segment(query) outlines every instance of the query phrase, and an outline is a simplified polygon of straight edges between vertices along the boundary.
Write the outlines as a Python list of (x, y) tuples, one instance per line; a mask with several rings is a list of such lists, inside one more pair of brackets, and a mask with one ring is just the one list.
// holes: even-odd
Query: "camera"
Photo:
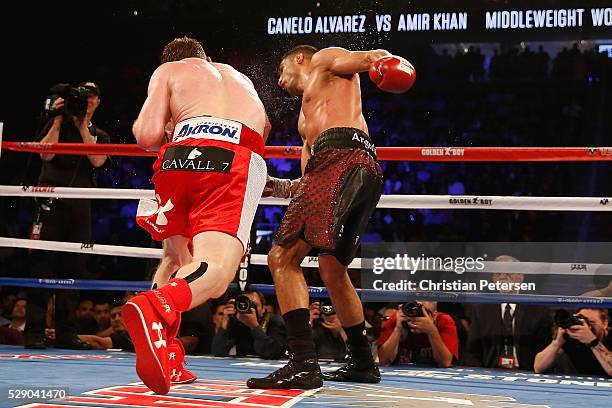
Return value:
[[(74, 87), (72, 85), (65, 83), (60, 83), (53, 86), (50, 90), (50, 95), (46, 98), (44, 106), (44, 113), (49, 117), (54, 117), (59, 115), (63, 115), (67, 117), (71, 117), (84, 118), (87, 111), (88, 99), (91, 92), (90, 90), (82, 86)], [(53, 109), (53, 103), (60, 97), (64, 99), (64, 106), (60, 109)]]
[(422, 304), (417, 302), (407, 302), (402, 305), (402, 311), (405, 316), (410, 317), (425, 317)]
[(557, 326), (561, 328), (566, 329), (572, 326), (576, 325), (580, 325), (586, 320), (584, 316), (578, 313), (570, 313), (568, 310), (560, 309), (555, 312), (554, 321)]
[(246, 314), (251, 313), (251, 309), (252, 309), (256, 308), (254, 304), (248, 296), (244, 295), (240, 295), (236, 297), (235, 302), (235, 308), (237, 312), (237, 313), (241, 313)]
[(320, 307), (321, 313), (322, 315), (327, 316), (333, 315), (336, 313), (334, 308), (333, 305), (325, 304), (326, 303), (321, 303)]

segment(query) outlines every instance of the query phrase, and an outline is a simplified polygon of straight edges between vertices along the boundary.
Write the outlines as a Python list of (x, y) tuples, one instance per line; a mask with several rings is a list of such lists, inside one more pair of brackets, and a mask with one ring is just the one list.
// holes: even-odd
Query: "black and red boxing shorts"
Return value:
[(381, 169), (376, 160), (375, 146), (367, 134), (359, 129), (351, 128), (332, 128), (323, 132), (317, 139), (312, 147), (313, 155), (308, 162), (294, 197), (288, 207), (276, 237), (276, 244), (283, 246), (301, 238), (321, 254), (331, 254), (342, 264), (347, 265), (352, 261), (361, 237), (383, 191), (383, 177)]
[(162, 147), (153, 166), (156, 200), (141, 200), (137, 216), (137, 223), (150, 233), (153, 239), (160, 240), (176, 235), (181, 235), (190, 238), (199, 233), (207, 231), (219, 231), (238, 237), (246, 250), (251, 227), (267, 177), (266, 163), (263, 158), (264, 143), (261, 135), (237, 121), (206, 116), (201, 116), (179, 122), (175, 127), (171, 142)]

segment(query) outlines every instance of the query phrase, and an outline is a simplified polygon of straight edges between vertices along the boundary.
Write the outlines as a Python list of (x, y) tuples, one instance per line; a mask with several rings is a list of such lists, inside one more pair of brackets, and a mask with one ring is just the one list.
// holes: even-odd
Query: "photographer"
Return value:
[(554, 370), (558, 373), (565, 374), (579, 374), (583, 375), (612, 376), (612, 336), (608, 327), (609, 321), (607, 309), (587, 308), (580, 308), (577, 314), (571, 315), (558, 312), (555, 318), (556, 330), (556, 335), (552, 342), (542, 351), (535, 356), (534, 368), (536, 373), (545, 373)]
[(437, 302), (411, 302), (399, 306), (397, 312), (391, 316), (383, 325), (378, 342), (379, 361), (383, 365), (412, 363), (434, 365), (438, 367), (448, 367), (458, 359), (458, 340), (456, 327), (454, 321), (449, 315), (437, 311)]
[[(93, 116), (100, 103), (100, 91), (98, 86), (92, 82), (86, 82), (75, 88), (65, 84), (59, 84), (53, 87), (48, 102), (47, 116), (50, 116), (39, 134), (40, 143), (50, 143), (65, 142), (91, 144), (98, 143), (109, 143), (109, 135), (91, 123)], [(90, 200), (78, 199), (43, 199), (38, 201), (39, 205), (32, 228), (32, 238), (53, 241), (87, 243), (91, 242), (91, 210)], [(85, 187), (96, 187), (96, 170), (105, 163), (107, 157), (103, 155), (91, 155), (85, 156), (69, 155), (41, 154), (42, 166), (38, 182), (39, 186)], [(32, 269), (32, 277), (41, 278), (86, 278), (86, 256), (82, 254), (66, 254), (54, 252), (37, 253), (40, 258), (35, 260)], [(59, 348), (78, 349), (90, 348), (76, 337), (75, 313), (78, 296), (74, 291), (57, 291), (55, 310), (56, 338), (55, 346)], [(44, 345), (45, 313), (50, 292), (44, 289), (28, 289), (28, 305), (24, 344), (26, 348), (43, 349)]]
[(234, 355), (238, 356), (247, 355), (254, 355), (266, 359), (275, 359), (283, 356), (286, 348), (286, 331), (284, 323), (281, 317), (267, 312), (264, 307), (265, 299), (261, 293), (251, 291), (239, 296), (234, 300), (230, 300), (223, 310), (223, 316), (220, 326), (212, 340), (212, 354), (216, 356), (223, 356)]
[(348, 351), (346, 345), (347, 336), (343, 329), (334, 309), (331, 305), (318, 302), (314, 302), (309, 305), (310, 315), (310, 324), (312, 328), (315, 346), (318, 359), (331, 359), (337, 361), (344, 361)]

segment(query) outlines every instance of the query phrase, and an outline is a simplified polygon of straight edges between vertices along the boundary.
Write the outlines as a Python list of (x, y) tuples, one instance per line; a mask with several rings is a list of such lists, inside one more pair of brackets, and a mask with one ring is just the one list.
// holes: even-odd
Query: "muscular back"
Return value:
[(209, 62), (199, 58), (189, 58), (161, 65), (154, 73), (149, 84), (148, 97), (133, 128), (137, 141), (143, 148), (158, 149), (164, 140), (164, 128), (169, 120), (174, 124), (189, 118), (204, 115), (239, 121), (265, 137), (270, 129), (264, 107), (255, 90), (252, 83), (247, 77), (228, 65)]
[(217, 63), (211, 63), (198, 58), (190, 58), (177, 62), (169, 63), (168, 76), (168, 85), (170, 93), (170, 111), (174, 123), (196, 116), (207, 115), (239, 121), (263, 135), (265, 123), (265, 110), (251, 82), (247, 77), (228, 65)]
[(359, 74), (338, 75), (332, 72), (324, 59), (315, 55), (312, 60), (312, 70), (303, 94), (302, 111), (298, 125), (302, 137), (312, 146), (317, 137), (325, 130), (335, 127), (351, 127), (360, 129), (368, 133), (367, 125), (362, 113), (362, 106)]

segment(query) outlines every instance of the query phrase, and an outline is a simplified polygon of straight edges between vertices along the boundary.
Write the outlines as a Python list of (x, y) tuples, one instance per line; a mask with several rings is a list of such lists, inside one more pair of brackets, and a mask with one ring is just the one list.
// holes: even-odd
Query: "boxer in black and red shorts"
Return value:
[[(370, 70), (370, 77), (381, 89), (396, 93), (408, 90), (414, 80), (414, 70), (408, 62), (383, 50), (361, 51), (357, 52), (335, 47), (319, 50), (310, 46), (296, 46), (284, 55), (279, 66), (279, 86), (291, 94), (302, 96), (301, 112), (298, 121), (298, 130), (304, 143), (302, 150), (302, 179), (292, 181), (269, 177), (263, 194), (292, 199), (280, 227), (275, 243), (267, 258), (274, 281), (278, 300), (287, 328), (287, 341), (290, 357), (288, 364), (264, 378), (250, 378), (246, 384), (251, 388), (288, 388), (311, 389), (321, 387), (324, 380), (378, 383), (381, 379), (379, 369), (373, 358), (366, 335), (363, 308), (347, 272), (347, 267), (355, 255), (360, 239), (381, 195), (383, 186), (382, 172), (376, 161), (375, 147), (368, 134), (368, 127), (362, 113), (360, 81), (358, 73)], [(326, 287), (347, 338), (350, 360), (340, 369), (323, 375), (318, 364), (309, 319), (309, 301), (308, 290), (300, 264), (312, 249), (318, 253), (319, 274)]]
[(376, 161), (376, 152), (373, 142), (363, 130), (348, 127), (327, 129), (317, 138), (312, 148), (313, 155), (309, 160), (294, 196), (285, 214), (276, 238), (277, 245), (285, 245), (300, 237), (320, 254), (331, 254), (342, 264), (346, 266), (352, 261), (361, 236), (381, 196), (383, 187), (383, 179), (380, 167)]

